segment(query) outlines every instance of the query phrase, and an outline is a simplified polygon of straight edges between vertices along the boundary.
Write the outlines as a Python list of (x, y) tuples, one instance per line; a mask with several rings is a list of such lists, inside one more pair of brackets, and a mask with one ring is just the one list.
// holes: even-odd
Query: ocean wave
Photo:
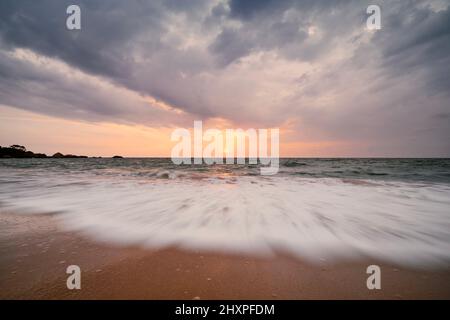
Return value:
[(8, 173), (12, 181), (20, 181), (13, 184), (0, 185), (0, 201), (5, 204), (35, 212), (62, 212), (55, 217), (64, 228), (81, 232), (95, 239), (120, 244), (134, 244), (152, 248), (175, 246), (188, 249), (270, 254), (280, 250), (311, 261), (354, 257), (373, 258), (399, 264), (421, 266), (447, 266), (450, 261), (450, 188), (449, 184), (438, 184), (355, 179), (251, 176), (217, 175), (201, 175), (201, 179), (171, 179), (173, 171), (167, 170), (152, 171), (159, 179), (128, 179), (87, 174), (63, 176), (50, 173), (34, 176)]
[(286, 162), (282, 163), (282, 166), (288, 167), (292, 167), (307, 166), (308, 164), (304, 162), (300, 162), (293, 160), (287, 160)]

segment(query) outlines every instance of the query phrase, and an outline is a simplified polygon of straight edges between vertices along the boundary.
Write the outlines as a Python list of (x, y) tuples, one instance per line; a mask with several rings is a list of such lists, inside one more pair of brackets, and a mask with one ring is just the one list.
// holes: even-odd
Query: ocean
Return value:
[(396, 264), (423, 267), (448, 267), (450, 260), (450, 159), (328, 159), (298, 158), (280, 159), (279, 173), (272, 176), (261, 176), (258, 165), (174, 165), (169, 158), (126, 158), (122, 159), (90, 158), (86, 159), (0, 159), (0, 210), (13, 214), (52, 214), (63, 229), (80, 232), (94, 239), (120, 245), (136, 245), (155, 249), (175, 247), (191, 250), (211, 250), (240, 254), (271, 255), (281, 252), (314, 262), (318, 261), (361, 258), (380, 260)]

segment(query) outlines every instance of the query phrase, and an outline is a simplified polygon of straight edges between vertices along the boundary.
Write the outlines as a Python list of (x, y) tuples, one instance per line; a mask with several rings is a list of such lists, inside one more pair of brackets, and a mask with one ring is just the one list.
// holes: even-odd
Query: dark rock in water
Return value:
[(62, 156), (65, 158), (87, 158), (87, 156), (81, 156), (69, 154)]
[(58, 152), (56, 153), (51, 157), (56, 158), (62, 158), (65, 156), (61, 153)]
[(111, 158), (121, 159), (124, 157), (117, 155), (116, 155)]
[(79, 156), (70, 154), (64, 155), (62, 153), (58, 152), (56, 153), (51, 157), (54, 158), (87, 158), (87, 156)]
[(35, 153), (33, 156), (33, 158), (47, 158), (47, 155), (42, 153)]

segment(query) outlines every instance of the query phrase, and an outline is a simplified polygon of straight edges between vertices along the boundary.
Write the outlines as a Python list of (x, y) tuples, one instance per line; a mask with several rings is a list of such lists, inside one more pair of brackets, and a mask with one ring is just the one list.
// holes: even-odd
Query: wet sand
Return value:
[[(130, 246), (126, 247), (95, 242), (79, 234), (61, 230), (52, 215), (35, 216), (11, 214), (2, 210), (0, 214), (0, 299), (232, 299), (450, 299), (450, 268), (435, 270), (414, 270), (369, 260), (340, 262), (324, 261), (314, 264), (281, 253), (271, 257), (261, 257), (226, 254), (198, 251), (186, 251), (173, 248), (153, 250)], [(368, 290), (366, 286), (366, 267), (374, 263), (381, 267), (381, 290)], [(81, 269), (81, 290), (69, 290), (66, 286), (66, 268), (70, 265), (78, 265)]]

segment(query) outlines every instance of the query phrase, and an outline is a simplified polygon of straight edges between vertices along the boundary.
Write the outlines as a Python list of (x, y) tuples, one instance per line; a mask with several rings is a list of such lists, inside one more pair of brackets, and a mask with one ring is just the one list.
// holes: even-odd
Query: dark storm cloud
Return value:
[[(159, 41), (168, 29), (167, 16), (171, 11), (188, 13), (192, 16), (205, 10), (205, 1), (126, 1), (79, 1), (83, 14), (83, 29), (88, 31), (69, 33), (65, 29), (65, 8), (74, 1), (1, 1), (0, 6), (0, 33), (6, 46), (25, 47), (51, 57), (56, 57), (89, 73), (107, 76), (113, 80), (144, 92), (164, 96), (164, 93), (147, 88), (133, 79), (133, 69), (138, 65), (129, 51), (135, 49), (138, 36), (146, 32), (145, 49), (149, 56), (163, 50), (176, 51)], [(240, 28), (224, 27), (209, 48), (223, 67), (253, 52), (272, 50), (277, 50), (289, 59), (312, 60), (321, 56), (343, 35), (364, 22), (366, 5), (359, 1), (319, 1), (305, 0), (301, 1), (287, 0), (230, 0), (229, 5), (229, 18), (241, 20), (244, 25)], [(394, 8), (392, 13), (386, 3), (383, 18), (384, 31), (374, 36), (374, 43), (384, 55), (385, 63), (390, 68), (408, 68), (429, 63), (433, 69), (449, 56), (449, 11), (435, 13), (424, 7), (418, 8), (415, 2), (401, 1), (388, 6)], [(313, 24), (325, 31), (319, 43), (306, 44), (308, 28)], [(224, 14), (224, 4), (220, 3), (212, 9), (211, 15)], [(292, 9), (292, 17), (286, 21), (284, 14)], [(192, 61), (191, 56), (178, 57)], [(204, 66), (198, 65), (199, 71)], [(404, 22), (406, 16), (410, 21)]]
[(224, 29), (210, 48), (213, 53), (217, 54), (220, 60), (219, 62), (223, 67), (228, 65), (237, 59), (246, 56), (250, 53), (253, 48), (252, 44), (250, 39), (241, 33), (232, 29)]
[[(195, 16), (198, 8), (205, 5), (205, 1), (146, 1), (132, 0), (124, 2), (119, 0), (107, 1), (77, 1), (82, 13), (82, 31), (67, 32), (65, 25), (67, 16), (65, 10), (74, 1), (62, 1), (46, 0), (44, 1), (1, 1), (0, 6), (0, 35), (3, 40), (2, 46), (6, 48), (27, 48), (46, 56), (57, 58), (88, 73), (107, 77), (109, 80), (145, 94), (150, 94), (169, 103), (189, 109), (189, 105), (182, 104), (182, 99), (151, 83), (156, 80), (143, 80), (132, 77), (134, 72), (142, 72), (146, 67), (135, 60), (135, 54), (138, 50), (148, 62), (156, 61), (158, 57), (164, 56), (166, 61), (157, 61), (161, 65), (146, 71), (149, 78), (158, 78), (163, 82), (164, 73), (168, 77), (173, 76), (181, 70), (187, 72), (200, 66), (195, 56), (178, 54), (177, 50), (161, 40), (171, 26), (167, 23), (169, 14), (175, 12)], [(156, 69), (165, 68), (164, 72)]]
[(292, 0), (230, 0), (229, 4), (231, 11), (231, 16), (234, 17), (244, 19), (249, 19), (263, 13), (277, 14), (281, 12), (285, 9), (289, 7), (293, 2)]
[(37, 65), (22, 59), (17, 59), (10, 55), (0, 51), (0, 104), (12, 106), (42, 114), (75, 120), (81, 120), (91, 122), (102, 122), (107, 121), (126, 124), (139, 124), (153, 126), (173, 124), (183, 125), (189, 119), (174, 118), (174, 113), (158, 108), (153, 107), (151, 103), (143, 100), (141, 96), (131, 91), (117, 87), (100, 79), (82, 74), (66, 76), (67, 70), (60, 70), (61, 66), (48, 61)]
[(383, 58), (382, 64), (384, 69), (393, 75), (398, 76), (410, 74), (417, 72), (426, 72), (425, 79), (427, 88), (433, 93), (440, 91), (448, 92), (450, 88), (450, 9), (434, 12), (427, 7), (419, 8), (403, 4), (397, 7), (396, 10), (386, 16), (384, 20), (384, 27), (389, 32), (381, 32), (375, 35), (372, 45), (380, 48)]
[(67, 15), (65, 13), (66, 9), (74, 1), (56, 1), (52, 0), (36, 1), (7, 1), (0, 1), (0, 32), (5, 43), (11, 46), (28, 48), (45, 55), (59, 58), (71, 64), (89, 72), (119, 78), (128, 76), (130, 71), (127, 56), (123, 51), (136, 34), (145, 28), (149, 28), (156, 33), (161, 29), (161, 19), (164, 19), (164, 13), (158, 5), (152, 5), (153, 2), (131, 1), (124, 2), (115, 0), (107, 1), (77, 1), (82, 11), (82, 28), (90, 32), (67, 32), (65, 27)]
[[(241, 20), (243, 27), (236, 29), (224, 29), (210, 48), (219, 58), (222, 65), (227, 65), (254, 51), (275, 49), (289, 59), (313, 60), (320, 57), (346, 35), (359, 26), (364, 25), (367, 17), (365, 10), (370, 1), (334, 1), (256, 0), (230, 0), (230, 18)], [(433, 90), (448, 90), (450, 86), (450, 79), (447, 75), (450, 68), (450, 9), (434, 12), (425, 2), (415, 1), (378, 1), (382, 8), (382, 19), (383, 29), (375, 35), (370, 46), (371, 50), (379, 51), (383, 54), (382, 67), (394, 76), (422, 70), (428, 73), (429, 87)], [(308, 26), (315, 24), (326, 32), (319, 43), (306, 44)], [(293, 20), (286, 22), (284, 14), (292, 9), (295, 13)], [(365, 56), (366, 52), (360, 51)]]
[[(238, 28), (225, 28), (210, 47), (211, 51), (218, 56), (222, 66), (226, 66), (251, 52), (274, 50), (288, 59), (306, 60), (307, 61), (319, 58), (331, 47), (335, 45), (335, 40), (347, 34), (365, 23), (365, 9), (367, 5), (360, 1), (315, 1), (305, 0), (301, 1), (289, 0), (274, 1), (270, 0), (256, 1), (230, 0), (230, 7), (229, 18), (240, 22), (242, 26)], [(306, 41), (311, 27), (319, 28), (323, 31), (320, 41), (312, 43)]]
[(359, 0), (331, 0), (327, 1), (307, 0), (230, 0), (229, 2), (230, 10), (230, 14), (232, 17), (244, 20), (257, 19), (261, 18), (265, 16), (270, 17), (277, 15), (283, 14), (286, 10), (294, 8), (300, 11), (311, 14), (319, 10), (321, 11), (332, 10), (350, 5), (361, 4), (366, 2)]

